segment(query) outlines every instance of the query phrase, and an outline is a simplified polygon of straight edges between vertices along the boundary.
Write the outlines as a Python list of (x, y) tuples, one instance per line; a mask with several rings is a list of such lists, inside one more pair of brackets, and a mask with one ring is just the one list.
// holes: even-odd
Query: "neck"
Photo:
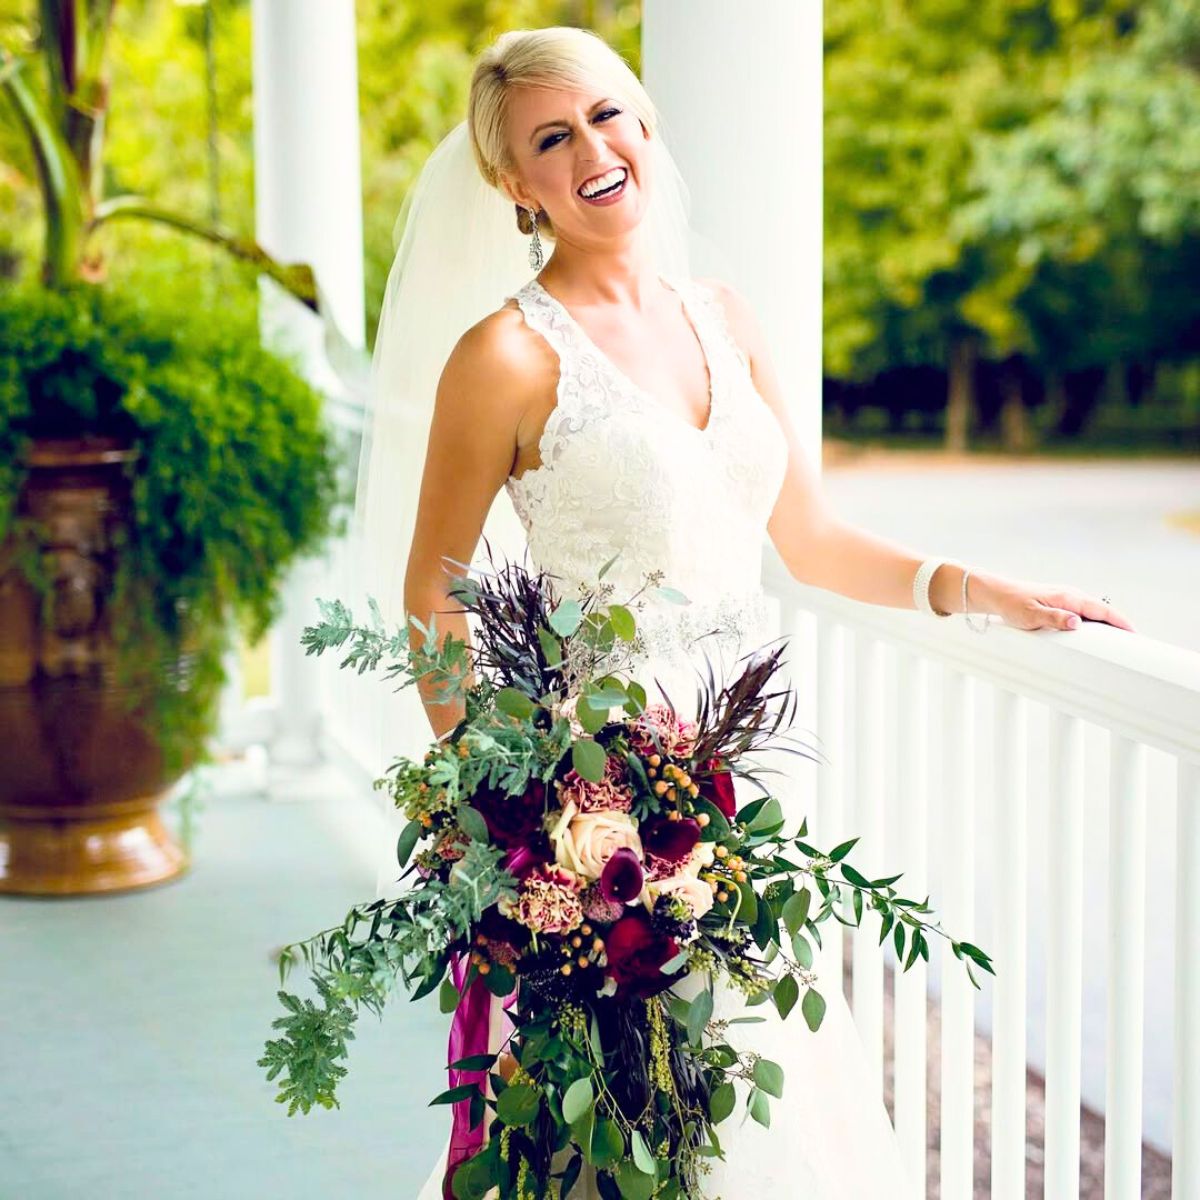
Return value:
[(634, 238), (613, 247), (581, 247), (561, 238), (555, 242), (552, 254), (538, 277), (540, 282), (559, 295), (581, 305), (619, 304), (636, 308), (644, 307), (660, 297), (663, 289), (658, 272)]

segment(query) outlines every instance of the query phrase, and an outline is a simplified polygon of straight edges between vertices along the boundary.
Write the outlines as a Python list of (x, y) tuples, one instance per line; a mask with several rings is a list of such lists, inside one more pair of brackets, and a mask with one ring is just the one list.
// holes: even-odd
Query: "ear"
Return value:
[(508, 172), (503, 171), (499, 173), (498, 180), (502, 192), (511, 200), (525, 208), (533, 208), (537, 210), (540, 206), (537, 201), (518, 177)]

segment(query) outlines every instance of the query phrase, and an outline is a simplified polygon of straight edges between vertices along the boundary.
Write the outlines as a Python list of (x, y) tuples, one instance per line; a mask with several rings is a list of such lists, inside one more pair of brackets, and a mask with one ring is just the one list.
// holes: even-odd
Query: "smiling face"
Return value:
[(582, 246), (608, 244), (630, 235), (637, 228), (649, 202), (651, 183), (649, 135), (636, 114), (618, 100), (582, 91), (521, 86), (513, 88), (508, 98), (506, 127), (513, 166), (500, 174), (510, 196), (525, 208), (543, 209), (550, 218), (556, 239)]

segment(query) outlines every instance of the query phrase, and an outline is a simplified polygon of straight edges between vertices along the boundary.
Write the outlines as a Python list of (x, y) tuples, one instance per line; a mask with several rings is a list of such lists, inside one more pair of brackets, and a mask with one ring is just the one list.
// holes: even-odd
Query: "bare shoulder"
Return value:
[(443, 375), (443, 384), (458, 394), (490, 398), (490, 403), (525, 405), (533, 391), (544, 381), (548, 367), (553, 365), (551, 348), (526, 323), (523, 316), (515, 306), (506, 304), (467, 329), (457, 341), (447, 361)]
[(752, 307), (747, 299), (730, 284), (716, 278), (697, 278), (695, 282), (711, 291), (723, 308), (729, 330), (737, 344), (752, 365), (761, 358), (763, 349), (762, 332)]

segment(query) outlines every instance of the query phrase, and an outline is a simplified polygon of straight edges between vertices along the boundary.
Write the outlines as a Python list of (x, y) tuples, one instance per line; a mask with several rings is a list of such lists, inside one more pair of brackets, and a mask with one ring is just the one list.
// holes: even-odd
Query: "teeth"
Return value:
[(626, 173), (624, 168), (616, 168), (580, 187), (580, 194), (586, 198), (590, 198), (598, 193), (614, 186), (624, 180)]

